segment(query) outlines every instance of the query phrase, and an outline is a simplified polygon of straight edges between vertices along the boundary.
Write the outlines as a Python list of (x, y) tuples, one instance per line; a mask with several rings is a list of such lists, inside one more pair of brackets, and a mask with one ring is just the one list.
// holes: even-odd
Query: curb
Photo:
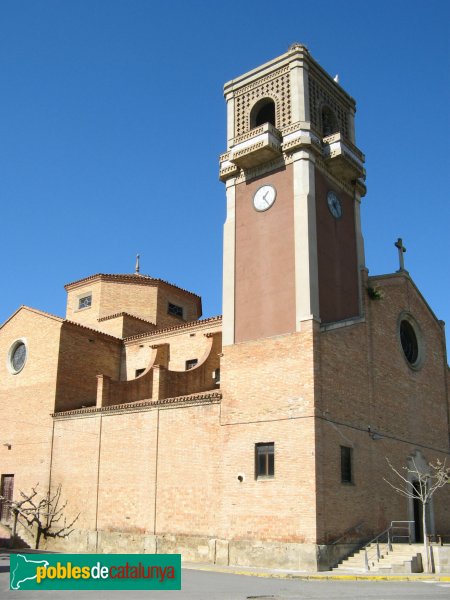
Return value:
[(182, 565), (182, 569), (213, 572), (225, 574), (229, 574), (265, 578), (288, 579), (295, 579), (309, 581), (353, 581), (357, 580), (366, 581), (405, 581), (412, 582), (417, 581), (450, 582), (450, 575), (423, 574), (387, 575), (376, 575), (352, 574), (341, 575), (296, 573), (294, 572), (274, 572), (254, 571), (246, 569), (234, 568), (222, 568), (218, 566), (200, 565), (196, 565), (191, 563)]

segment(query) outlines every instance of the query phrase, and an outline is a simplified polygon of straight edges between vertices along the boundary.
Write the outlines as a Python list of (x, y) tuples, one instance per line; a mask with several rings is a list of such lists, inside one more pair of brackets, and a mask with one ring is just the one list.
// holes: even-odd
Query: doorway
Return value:
[(0, 521), (8, 522), (10, 518), (11, 510), (9, 503), (6, 501), (11, 501), (13, 498), (14, 475), (10, 474), (6, 474), (1, 476), (0, 496), (2, 496), (6, 499), (0, 502)]
[[(413, 498), (413, 509), (414, 531), (415, 532), (414, 539), (417, 544), (418, 543), (423, 542), (423, 505), (421, 501), (417, 498)], [(419, 481), (415, 481), (413, 484), (414, 489), (419, 493), (420, 493)]]

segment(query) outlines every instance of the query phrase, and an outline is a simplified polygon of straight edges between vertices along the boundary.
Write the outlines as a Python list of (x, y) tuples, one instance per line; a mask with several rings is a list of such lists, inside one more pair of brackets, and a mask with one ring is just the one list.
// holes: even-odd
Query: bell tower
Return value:
[(364, 253), (360, 222), (360, 201), (365, 192), (364, 156), (355, 144), (354, 118), (356, 102), (313, 59), (304, 45), (293, 44), (287, 53), (227, 83), (224, 88), (227, 110), (227, 151), (220, 156), (220, 178), (226, 185), (227, 215), (224, 231), (223, 344), (227, 345), (301, 331), (303, 321), (329, 323), (359, 316), (361, 312), (360, 272), (364, 265)]

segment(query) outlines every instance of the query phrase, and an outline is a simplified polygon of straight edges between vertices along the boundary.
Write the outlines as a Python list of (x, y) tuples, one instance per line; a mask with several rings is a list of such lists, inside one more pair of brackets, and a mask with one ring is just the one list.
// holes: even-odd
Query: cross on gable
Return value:
[(404, 264), (404, 256), (403, 256), (406, 251), (406, 247), (403, 246), (403, 242), (401, 238), (398, 238), (397, 242), (394, 243), (395, 247), (397, 247), (399, 255), (399, 263), (400, 267), (398, 271), (398, 272), (405, 271)]

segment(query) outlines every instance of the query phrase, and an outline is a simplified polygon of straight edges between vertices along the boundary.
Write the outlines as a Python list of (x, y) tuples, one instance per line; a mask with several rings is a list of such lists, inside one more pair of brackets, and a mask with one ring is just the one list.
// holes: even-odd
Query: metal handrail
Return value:
[(356, 531), (364, 524), (364, 521), (360, 521), (360, 522), (353, 526), (349, 528), (338, 538), (332, 542), (327, 542), (331, 545), (335, 545), (337, 544), (343, 539), (351, 532)]
[[(389, 527), (379, 534), (361, 549), (365, 551), (365, 567), (366, 571), (370, 571), (370, 565), (369, 563), (376, 559), (376, 563), (380, 561), (383, 555), (382, 553), (384, 546), (387, 553), (392, 552), (392, 544), (396, 538), (407, 538), (410, 545), (411, 543), (411, 526), (415, 521), (392, 521)], [(398, 535), (393, 532), (398, 529), (407, 529), (409, 535)], [(373, 554), (368, 552), (368, 548), (373, 544), (376, 544)], [(386, 540), (382, 541), (383, 536), (386, 536)]]
[[(401, 535), (395, 534), (393, 533), (392, 537), (392, 541), (394, 541), (394, 538), (402, 538), (400, 539), (406, 538), (408, 539), (408, 543), (411, 544), (412, 532), (412, 527), (411, 527), (414, 522), (415, 521), (392, 521), (391, 524), (392, 531), (394, 532), (395, 529), (407, 529), (408, 531), (408, 535)], [(401, 524), (399, 525), (394, 525), (394, 523)], [(401, 525), (403, 524), (408, 524), (406, 525)]]

